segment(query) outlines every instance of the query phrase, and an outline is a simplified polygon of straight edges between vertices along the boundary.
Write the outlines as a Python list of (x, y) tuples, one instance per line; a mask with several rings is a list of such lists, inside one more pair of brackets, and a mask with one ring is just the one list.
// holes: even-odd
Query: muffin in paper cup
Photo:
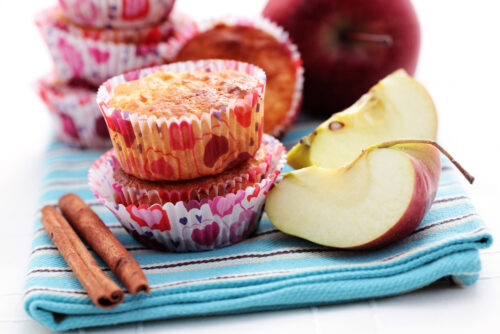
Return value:
[(216, 175), (204, 177), (192, 180), (172, 182), (170, 181), (147, 181), (138, 179), (133, 176), (126, 174), (120, 166), (114, 154), (110, 157), (115, 160), (113, 175), (113, 186), (115, 202), (127, 206), (131, 204), (138, 205), (145, 204), (149, 206), (156, 204), (164, 205), (165, 203), (182, 201), (186, 203), (194, 200), (199, 201), (207, 199), (212, 199), (218, 196), (223, 196), (229, 193), (235, 193), (239, 190), (260, 182), (268, 173), (272, 158), (272, 151), (270, 145), (262, 144), (256, 154), (247, 160), (222, 173)]
[[(35, 22), (43, 36), (55, 65), (55, 69), (60, 80), (68, 82), (73, 79), (83, 80), (92, 85), (97, 86), (107, 79), (111, 77), (127, 71), (165, 63), (170, 60), (166, 58), (172, 53), (167, 50), (178, 47), (177, 30), (190, 29), (186, 27), (195, 24), (184, 14), (173, 12), (168, 21), (156, 26), (141, 29), (121, 30), (112, 30), (108, 29), (101, 31), (86, 29), (73, 24), (61, 16), (59, 8), (52, 8), (41, 12), (36, 17)], [(128, 42), (132, 39), (134, 43)]]
[(300, 54), (297, 47), (284, 29), (264, 17), (251, 18), (225, 17), (201, 21), (194, 26), (186, 26), (179, 34), (183, 39), (179, 38), (171, 51), (175, 53), (174, 60), (179, 61), (212, 58), (231, 59), (251, 63), (263, 69), (267, 77), (265, 102), (266, 110), (264, 126), (264, 132), (278, 137), (284, 134), (296, 119), (301, 105), (304, 79), (304, 71)]
[(55, 74), (52, 73), (41, 78), (36, 82), (35, 87), (38, 94), (47, 107), (53, 117), (58, 138), (63, 141), (80, 147), (89, 148), (106, 148), (112, 146), (106, 124), (98, 106), (95, 101), (97, 93), (97, 89), (77, 83), (70, 84), (66, 84), (59, 82)]
[(89, 171), (89, 180), (91, 189), (100, 202), (108, 208), (117, 218), (126, 230), (136, 239), (148, 247), (176, 252), (201, 251), (227, 246), (239, 242), (248, 236), (257, 228), (262, 212), (266, 195), (278, 176), (285, 162), (285, 148), (277, 139), (264, 134), (263, 143), (272, 153), (272, 157), (270, 167), (264, 179), (234, 193), (228, 193), (199, 201), (193, 200), (188, 202), (180, 201), (175, 203), (169, 202), (162, 205), (158, 204), (125, 205), (116, 203), (115, 198), (113, 172), (117, 165), (113, 150), (109, 151), (96, 161)]
[(64, 12), (64, 15), (74, 22), (84, 26), (98, 28), (118, 28), (141, 27), (157, 24), (167, 19), (174, 5), (175, 0), (59, 0), (59, 4)]
[[(158, 181), (170, 181), (187, 180), (220, 173), (253, 156), (260, 146), (262, 136), (264, 107), (262, 102), (264, 94), (266, 77), (261, 69), (251, 64), (229, 60), (210, 60), (182, 62), (139, 70), (123, 74), (110, 79), (99, 88), (97, 100), (106, 121), (119, 163), (125, 172), (143, 180)], [(113, 97), (114, 91), (118, 85), (161, 72), (182, 75), (186, 73), (212, 73), (232, 71), (253, 80), (252, 89), (241, 91), (245, 95), (240, 98), (227, 98), (227, 104), (204, 110), (199, 115), (187, 113), (179, 115), (143, 114), (114, 108), (108, 103)]]

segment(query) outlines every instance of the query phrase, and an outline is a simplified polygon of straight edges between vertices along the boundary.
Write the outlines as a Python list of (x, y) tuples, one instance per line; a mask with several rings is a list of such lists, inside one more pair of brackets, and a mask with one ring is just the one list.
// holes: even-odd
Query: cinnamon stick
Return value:
[(124, 297), (124, 293), (119, 286), (110, 279), (99, 267), (95, 260), (66, 220), (53, 206), (44, 206), (41, 211), (42, 215), (41, 220), (44, 227), (50, 237), (82, 285), (95, 305), (101, 308), (106, 309), (114, 307), (121, 303)]
[(92, 209), (75, 194), (66, 194), (60, 198), (58, 204), (62, 212), (68, 219), (73, 227), (86, 242), (101, 258), (110, 268), (130, 293), (134, 295), (142, 291), (149, 293), (149, 285), (142, 269), (134, 258), (116, 238)]

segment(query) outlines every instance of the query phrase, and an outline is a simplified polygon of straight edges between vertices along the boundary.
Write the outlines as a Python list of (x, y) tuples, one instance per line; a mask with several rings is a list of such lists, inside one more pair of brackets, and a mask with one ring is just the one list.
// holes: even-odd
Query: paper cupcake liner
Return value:
[[(107, 123), (116, 154), (121, 166), (125, 172), (141, 179), (155, 181), (164, 180), (171, 181), (186, 180), (220, 173), (238, 161), (242, 161), (255, 154), (260, 146), (263, 128), (263, 108), (261, 107), (265, 88), (265, 73), (259, 68), (250, 64), (229, 60), (211, 60), (182, 62), (130, 72), (114, 77), (107, 81), (99, 88), (97, 100)], [(215, 72), (230, 69), (250, 74), (258, 79), (258, 86), (242, 99), (236, 99), (229, 105), (207, 111), (200, 116), (192, 115), (185, 115), (178, 117), (169, 117), (143, 116), (123, 110), (118, 110), (107, 104), (118, 84), (140, 78), (159, 71), (181, 72), (199, 70)]]
[(52, 18), (56, 23), (59, 29), (67, 31), (70, 35), (81, 38), (87, 38), (102, 42), (144, 44), (158, 43), (172, 37), (174, 28), (172, 20), (165, 20), (156, 25), (142, 27), (112, 28), (95, 28), (82, 26), (74, 23), (63, 16), (63, 13), (60, 8), (57, 7), (46, 10), (47, 15), (52, 16)]
[[(225, 172), (216, 176), (208, 176), (204, 178), (187, 181), (172, 182), (168, 187), (155, 186), (155, 189), (141, 189), (141, 184), (136, 186), (128, 184), (116, 178), (114, 172), (112, 177), (115, 202), (127, 206), (131, 204), (138, 205), (144, 204), (149, 206), (156, 204), (162, 205), (168, 202), (174, 202), (182, 201), (186, 203), (194, 200), (199, 201), (207, 199), (212, 199), (218, 196), (224, 196), (230, 193), (237, 193), (238, 190), (245, 189), (249, 186), (259, 182), (266, 177), (269, 170), (273, 155), (272, 148), (267, 142), (260, 145), (264, 150), (263, 155), (259, 159), (249, 166), (244, 163), (242, 165), (234, 167), (230, 172)], [(121, 168), (116, 157), (112, 154), (111, 159), (115, 160), (115, 170)], [(140, 181), (150, 184), (155, 182), (144, 181)], [(128, 178), (135, 178), (129, 175)]]
[(104, 119), (95, 101), (97, 93), (96, 89), (81, 86), (62, 84), (58, 82), (56, 76), (52, 73), (38, 80), (35, 85), (38, 94), (47, 107), (53, 117), (58, 138), (63, 141), (80, 147), (97, 148), (104, 148), (112, 146)]
[(127, 231), (139, 241), (149, 247), (177, 252), (196, 251), (204, 251), (237, 243), (249, 235), (258, 225), (267, 193), (276, 179), (285, 163), (285, 150), (282, 144), (276, 139), (265, 134), (262, 141), (271, 148), (273, 157), (269, 171), (263, 180), (243, 190), (223, 196), (217, 196), (211, 200), (169, 203), (162, 205), (130, 205), (126, 206), (115, 202), (112, 177), (116, 162), (113, 158), (113, 150), (109, 151), (96, 161), (89, 171), (90, 188), (101, 203), (107, 207), (117, 218)]
[(81, 79), (93, 85), (97, 86), (110, 77), (132, 70), (164, 63), (170, 59), (166, 58), (170, 53), (168, 49), (177, 47), (178, 43), (176, 29), (187, 29), (187, 26), (194, 24), (187, 16), (174, 12), (169, 19), (172, 24), (174, 31), (172, 37), (157, 43), (151, 43), (147, 40), (143, 43), (119, 43), (107, 41), (97, 40), (95, 35), (89, 36), (79, 33), (73, 34), (77, 27), (70, 29), (64, 27), (68, 24), (55, 19), (54, 12), (58, 9), (49, 9), (38, 14), (35, 21), (41, 32), (47, 44), (52, 58), (55, 65), (55, 69), (60, 80), (67, 82), (73, 79)]
[(175, 43), (172, 43), (172, 47), (169, 51), (169, 58), (175, 58), (178, 53), (186, 43), (197, 35), (211, 29), (220, 24), (231, 26), (241, 26), (250, 27), (262, 30), (272, 36), (285, 47), (293, 60), (295, 71), (294, 93), (290, 107), (287, 113), (280, 124), (270, 131), (269, 134), (278, 137), (282, 136), (290, 127), (294, 122), (297, 117), (302, 102), (304, 79), (304, 70), (301, 57), (297, 47), (290, 38), (288, 33), (280, 26), (264, 17), (246, 18), (227, 16), (217, 18), (213, 18), (198, 22), (194, 25), (184, 26), (183, 29), (178, 31)]
[(84, 26), (98, 28), (118, 28), (141, 27), (158, 24), (167, 18), (173, 7), (175, 0), (59, 0), (59, 4), (64, 12), (64, 15), (74, 22)]

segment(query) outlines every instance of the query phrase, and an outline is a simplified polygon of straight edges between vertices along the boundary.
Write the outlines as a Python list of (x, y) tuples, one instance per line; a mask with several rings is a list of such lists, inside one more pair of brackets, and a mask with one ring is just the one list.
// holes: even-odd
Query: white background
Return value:
[[(417, 78), (428, 88), (436, 103), (440, 119), (439, 140), (477, 179), (473, 186), (466, 185), (475, 204), (496, 238), (500, 237), (500, 179), (499, 175), (500, 129), (500, 2), (491, 0), (467, 0), (443, 1), (413, 0), (421, 22), (423, 36)], [(55, 4), (55, 0), (8, 1), (0, 0), (0, 144), (2, 155), (0, 161), (0, 333), (38, 333), (51, 332), (32, 321), (24, 312), (22, 304), (24, 278), (29, 257), (34, 213), (37, 207), (38, 187), (41, 160), (51, 134), (51, 125), (48, 113), (31, 88), (32, 83), (50, 70), (52, 65), (45, 46), (33, 23), (33, 15), (40, 9)], [(206, 333), (235, 332), (239, 334), (269, 331), (276, 333), (328, 333), (346, 331), (372, 333), (463, 332), (482, 331), (498, 333), (500, 326), (500, 246), (496, 242), (492, 248), (481, 252), (483, 271), (477, 284), (466, 289), (440, 284), (402, 296), (341, 305), (307, 308), (297, 310), (143, 323), (78, 332), (106, 333)], [(177, 0), (176, 7), (196, 18), (232, 13), (242, 15), (258, 14), (266, 1)]]

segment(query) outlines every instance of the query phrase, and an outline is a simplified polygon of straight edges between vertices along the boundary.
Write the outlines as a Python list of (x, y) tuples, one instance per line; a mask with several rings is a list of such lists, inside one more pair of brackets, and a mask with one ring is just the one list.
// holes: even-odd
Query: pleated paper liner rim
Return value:
[[(105, 115), (109, 117), (116, 111), (120, 112), (123, 118), (128, 118), (136, 115), (127, 111), (116, 109), (111, 106), (107, 103), (112, 96), (113, 91), (116, 86), (122, 83), (135, 80), (162, 71), (170, 71), (178, 73), (189, 71), (204, 70), (208, 69), (213, 72), (231, 69), (253, 75), (257, 78), (260, 84), (265, 84), (266, 78), (264, 71), (257, 66), (249, 63), (232, 60), (214, 59), (202, 59), (204, 60), (187, 61), (155, 66), (131, 71), (117, 75), (107, 80), (99, 87), (96, 100), (102, 111)], [(176, 123), (179, 125), (183, 122), (199, 121), (200, 118), (192, 114), (178, 116), (165, 116), (157, 117), (156, 115), (142, 116), (137, 116), (139, 121), (166, 122), (169, 124)], [(244, 99), (236, 99), (228, 106), (233, 108), (239, 100), (246, 100)], [(212, 109), (210, 112), (204, 113), (202, 115), (209, 115), (218, 110)]]
[(68, 32), (69, 34), (82, 39), (89, 39), (102, 42), (133, 44), (156, 44), (166, 40), (173, 36), (175, 15), (173, 20), (166, 20), (155, 25), (140, 27), (114, 28), (98, 28), (86, 27), (73, 22), (63, 16), (63, 12), (60, 7), (54, 6), (40, 12), (37, 16), (36, 20), (40, 24), (49, 25)]
[(89, 171), (89, 181), (91, 190), (101, 203), (113, 213), (128, 232), (140, 242), (151, 248), (178, 252), (193, 251), (202, 251), (226, 246), (239, 242), (248, 236), (258, 225), (267, 193), (278, 176), (286, 161), (284, 146), (272, 136), (264, 135), (263, 142), (271, 147), (273, 157), (270, 168), (265, 178), (259, 182), (242, 190), (222, 196), (217, 196), (210, 200), (206, 199), (199, 201), (168, 203), (161, 205), (126, 205), (116, 203), (112, 186), (112, 174), (114, 167), (114, 163), (111, 157), (113, 150), (108, 151), (93, 164)]
[[(59, 0), (60, 6), (64, 13), (64, 15), (74, 22), (86, 26), (96, 28), (112, 28), (135, 27), (142, 27), (156, 25), (167, 18), (171, 12), (175, 4), (175, 0), (142, 0), (143, 3), (146, 2), (148, 11), (146, 14), (140, 12), (135, 14), (123, 8), (127, 0), (87, 0), (85, 5), (75, 5), (79, 0)], [(133, 8), (137, 11), (142, 11), (135, 3)], [(94, 18), (87, 17), (93, 14)], [(137, 0), (131, 0), (130, 2), (137, 2)]]
[[(140, 185), (136, 186), (130, 186), (121, 180), (117, 180), (113, 172), (113, 188), (115, 192), (115, 201), (126, 206), (131, 205), (138, 205), (145, 204), (150, 206), (156, 204), (162, 205), (168, 202), (173, 202), (182, 201), (186, 203), (193, 200), (199, 201), (205, 199), (209, 199), (219, 196), (223, 196), (228, 193), (233, 193), (241, 189), (246, 189), (246, 187), (259, 182), (267, 175), (271, 164), (272, 156), (271, 148), (265, 142), (260, 146), (264, 149), (263, 156), (259, 161), (255, 161), (252, 165), (246, 166), (246, 161), (228, 171), (228, 176), (224, 178), (225, 172), (217, 175), (205, 177), (185, 182), (181, 181), (171, 182), (179, 188), (173, 189), (161, 188), (161, 184), (152, 189), (141, 189)], [(120, 167), (117, 160), (115, 170)], [(215, 181), (206, 185), (202, 185), (213, 180)], [(152, 184), (156, 182), (144, 181)], [(159, 184), (170, 183), (166, 181)], [(132, 176), (127, 177), (137, 179)], [(194, 184), (203, 184), (197, 186)]]

